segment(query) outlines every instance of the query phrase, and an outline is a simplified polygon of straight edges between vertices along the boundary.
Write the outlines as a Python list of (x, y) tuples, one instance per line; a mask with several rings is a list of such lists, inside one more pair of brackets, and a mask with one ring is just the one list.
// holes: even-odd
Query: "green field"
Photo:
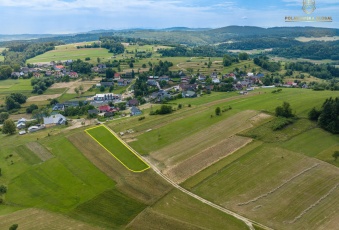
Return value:
[(86, 132), (105, 148), (108, 151), (119, 161), (127, 168), (132, 171), (135, 172), (141, 172), (147, 170), (149, 167), (145, 162), (136, 155), (129, 149), (110, 132), (106, 127), (102, 126), (86, 130)]

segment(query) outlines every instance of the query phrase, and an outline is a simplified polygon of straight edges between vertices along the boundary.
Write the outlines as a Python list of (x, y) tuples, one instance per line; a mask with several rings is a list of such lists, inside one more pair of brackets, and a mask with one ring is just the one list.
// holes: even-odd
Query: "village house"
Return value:
[(44, 117), (43, 119), (45, 127), (46, 126), (61, 125), (65, 125), (67, 120), (63, 115), (59, 114), (54, 114), (56, 115), (52, 115), (48, 117)]
[(69, 75), (70, 78), (78, 78), (78, 74), (75, 72), (70, 72)]
[(64, 111), (65, 109), (65, 105), (63, 104), (58, 103), (54, 105), (52, 109), (54, 111)]
[(185, 98), (193, 98), (197, 97), (197, 94), (193, 91), (183, 91), (182, 93), (182, 97)]
[(150, 96), (150, 100), (156, 102), (160, 102), (166, 100), (170, 100), (172, 97), (172, 95), (166, 91), (164, 90), (160, 90), (160, 91), (152, 93)]
[(196, 91), (198, 85), (196, 84), (180, 84), (179, 87), (181, 91)]
[(114, 82), (100, 82), (100, 86), (109, 87), (110, 87), (114, 85)]
[(137, 116), (142, 114), (141, 110), (138, 108), (134, 106), (131, 108), (131, 113), (130, 111), (131, 116)]
[(121, 75), (119, 73), (115, 73), (114, 76), (114, 80), (120, 80), (121, 79)]
[(139, 105), (139, 101), (136, 99), (132, 99), (128, 101), (127, 105), (130, 107), (134, 106), (138, 106)]
[(129, 80), (124, 79), (120, 79), (117, 81), (117, 85), (120, 86), (125, 86), (129, 85), (131, 81)]
[(62, 65), (55, 65), (54, 68), (54, 70), (58, 71), (59, 70), (60, 71), (64, 69), (64, 66)]

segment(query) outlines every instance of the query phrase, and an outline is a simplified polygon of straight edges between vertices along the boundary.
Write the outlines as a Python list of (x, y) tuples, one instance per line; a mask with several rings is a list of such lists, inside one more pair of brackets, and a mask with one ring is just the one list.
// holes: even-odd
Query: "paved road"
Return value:
[[(242, 221), (248, 226), (250, 230), (255, 230), (255, 228), (253, 227), (253, 223), (254, 224), (264, 229), (268, 230), (272, 230), (272, 229), (266, 226), (249, 219), (218, 205), (211, 202), (187, 190), (176, 183), (166, 176), (153, 164), (147, 159), (145, 158), (137, 152), (117, 135), (116, 135), (124, 145), (129, 147), (132, 151), (146, 162), (155, 172), (174, 187), (178, 189), (184, 193), (212, 207), (232, 216)], [(110, 129), (113, 133), (114, 131)]]

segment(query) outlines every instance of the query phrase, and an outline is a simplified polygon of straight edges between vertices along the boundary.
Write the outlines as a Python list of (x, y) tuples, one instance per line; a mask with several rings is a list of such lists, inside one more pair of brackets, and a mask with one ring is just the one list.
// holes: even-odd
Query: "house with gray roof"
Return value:
[(56, 115), (52, 115), (48, 117), (44, 117), (43, 119), (44, 121), (44, 125), (50, 126), (53, 125), (62, 125), (66, 124), (67, 118), (60, 114), (54, 114)]

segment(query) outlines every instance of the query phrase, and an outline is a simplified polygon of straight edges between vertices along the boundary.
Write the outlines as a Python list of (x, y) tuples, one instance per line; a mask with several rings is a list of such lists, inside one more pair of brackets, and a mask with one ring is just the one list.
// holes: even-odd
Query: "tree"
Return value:
[(55, 105), (56, 104), (60, 102), (56, 99), (52, 99), (50, 102), (50, 105)]
[(114, 89), (114, 86), (112, 84), (109, 89), (109, 92), (112, 93)]
[(312, 109), (308, 114), (308, 118), (313, 121), (317, 121), (321, 113), (321, 111), (317, 110), (314, 106)]
[(108, 68), (107, 70), (106, 68), (106, 78), (113, 78), (115, 73), (115, 72), (112, 68)]
[(98, 56), (97, 61), (98, 64), (99, 62), (100, 64), (101, 60)]
[(294, 117), (293, 112), (292, 114), (292, 110), (289, 103), (287, 102), (283, 102), (283, 105), (281, 106), (276, 107), (275, 111), (275, 115), (278, 117), (282, 117), (289, 118)]
[(7, 191), (7, 187), (3, 185), (0, 185), (0, 194), (5, 194)]
[(104, 92), (105, 91), (105, 87), (103, 86), (100, 87), (100, 92)]
[(16, 230), (18, 228), (18, 224), (14, 224), (8, 229), (11, 230)]
[(2, 129), (2, 133), (5, 134), (9, 134), (11, 135), (15, 133), (16, 131), (16, 127), (14, 122), (12, 121), (14, 120), (8, 119), (6, 121), (5, 119)]
[(77, 95), (79, 96), (80, 95), (80, 91), (78, 87), (77, 86), (74, 90)]
[(332, 155), (332, 157), (334, 158), (335, 162), (339, 156), (339, 151), (335, 151)]
[(31, 104), (30, 106), (26, 108), (26, 113), (31, 114), (34, 110), (38, 109), (38, 106), (35, 104)]
[(19, 108), (21, 107), (19, 103), (17, 101), (16, 103), (14, 99), (10, 97), (6, 97), (5, 104), (6, 104), (6, 108), (8, 111), (14, 109)]
[(9, 118), (9, 113), (7, 112), (1, 112), (0, 115), (0, 123), (2, 123)]
[(221, 111), (220, 107), (218, 107), (215, 109), (215, 113), (217, 116), (221, 115)]
[(248, 60), (249, 59), (249, 55), (247, 53), (243, 52), (244, 53), (239, 53), (238, 58), (239, 56), (239, 60)]

